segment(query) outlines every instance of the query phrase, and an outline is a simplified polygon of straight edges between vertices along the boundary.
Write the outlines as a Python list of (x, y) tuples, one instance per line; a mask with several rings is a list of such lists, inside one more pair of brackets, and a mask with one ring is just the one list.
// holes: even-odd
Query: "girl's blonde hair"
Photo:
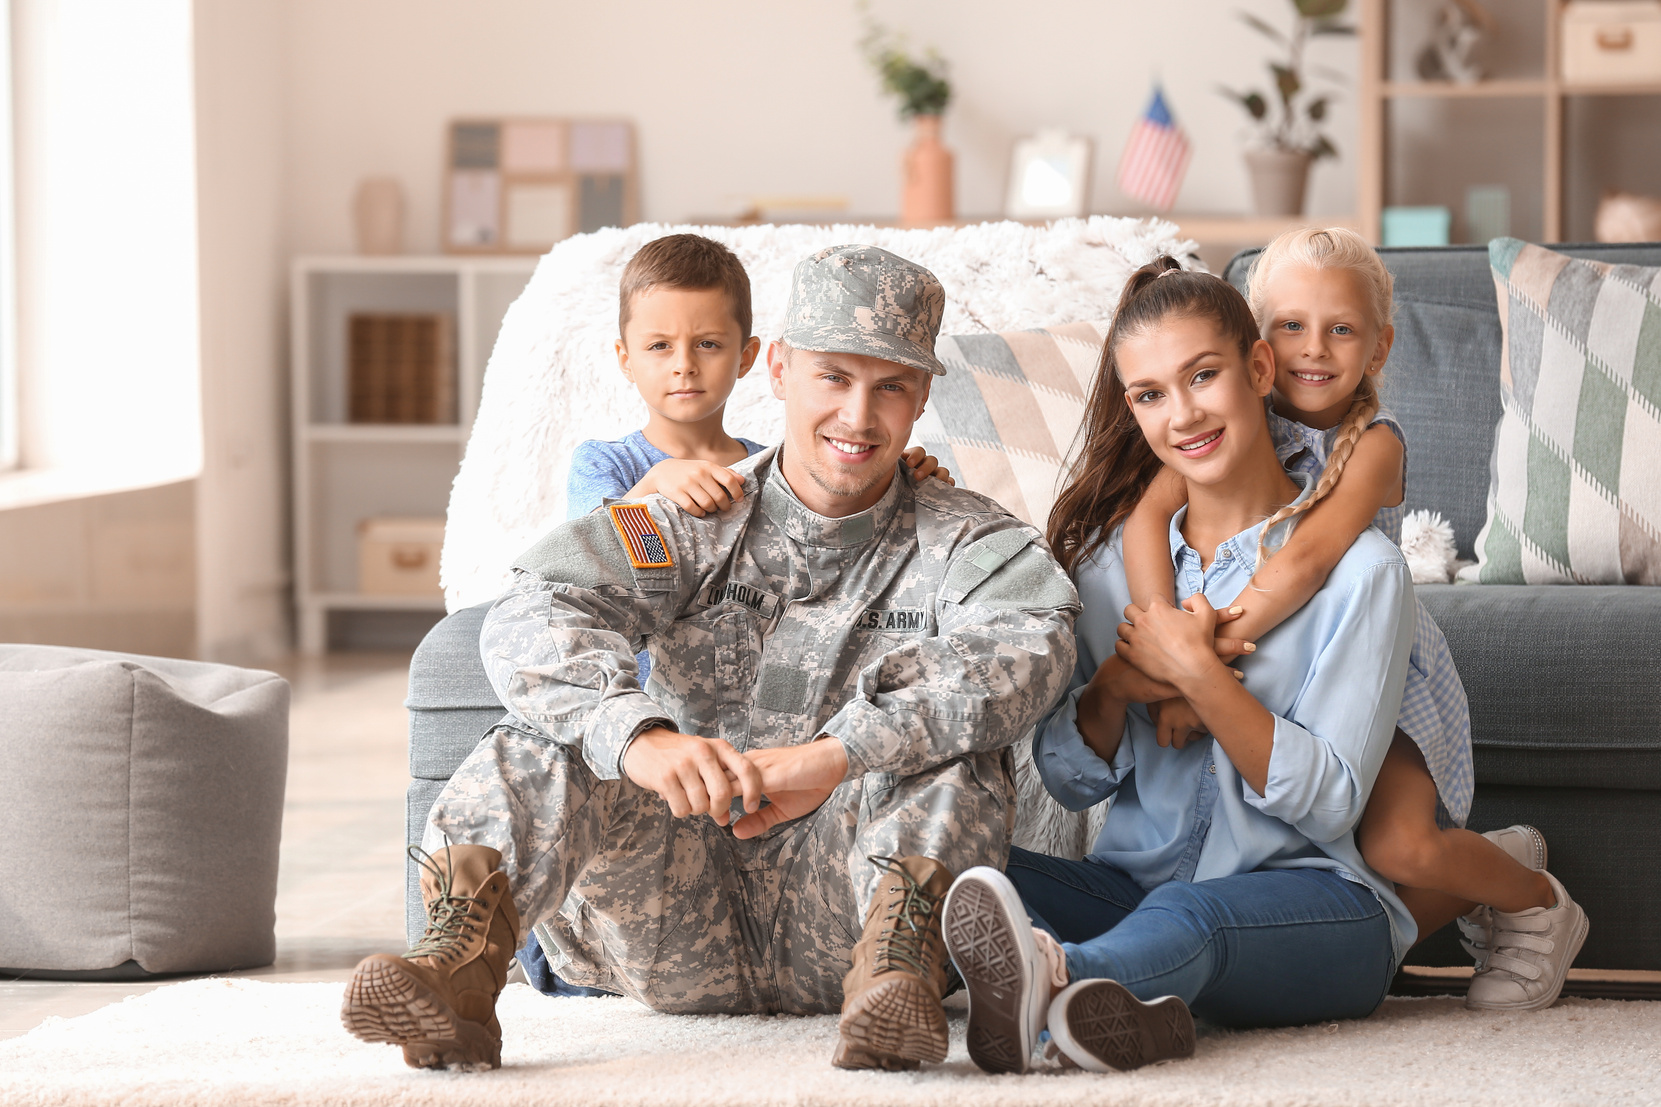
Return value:
[[(1259, 325), (1267, 334), (1266, 289), (1276, 272), (1286, 268), (1350, 271), (1359, 277), (1370, 298), (1374, 325), (1381, 330), (1392, 323), (1393, 313), (1393, 277), (1366, 240), (1354, 230), (1340, 227), (1323, 229), (1306, 228), (1285, 232), (1274, 239), (1255, 260), (1248, 274), (1247, 300)], [(1380, 408), (1376, 374), (1363, 376), (1340, 427), (1330, 456), (1310, 496), (1297, 503), (1283, 507), (1267, 519), (1258, 539), (1257, 560), (1260, 565), (1269, 556), (1267, 541), (1274, 526), (1308, 511), (1328, 495), (1336, 485), (1361, 436), (1365, 433)]]

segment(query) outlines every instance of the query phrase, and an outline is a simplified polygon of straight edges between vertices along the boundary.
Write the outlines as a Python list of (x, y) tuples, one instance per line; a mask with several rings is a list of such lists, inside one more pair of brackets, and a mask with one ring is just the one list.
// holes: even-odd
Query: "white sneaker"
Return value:
[(1590, 926), (1585, 912), (1570, 897), (1558, 880), (1545, 872), (1557, 900), (1553, 906), (1512, 913), (1493, 911), (1489, 950), (1481, 969), (1474, 975), (1465, 1001), (1468, 1008), (1499, 1010), (1531, 1010), (1551, 1006), (1559, 996), (1568, 971), (1585, 940)]
[(1038, 949), (1029, 917), (1014, 886), (1002, 872), (979, 865), (964, 872), (953, 883), (945, 899), (942, 922), (947, 949), (965, 983), (969, 998), (967, 1045), (971, 1059), (985, 1071), (995, 1073), (1024, 1073), (1028, 1070), (1043, 1022), (1050, 993), (1049, 965)]
[(1194, 1053), (1195, 1034), (1192, 1016), (1184, 1001), (1175, 996), (1165, 996), (1143, 1003), (1115, 980), (1093, 979), (1073, 983), (1054, 998), (1049, 1006), (1048, 1027), (1054, 1043), (1063, 1057), (1079, 1067), (1094, 1072), (1126, 1071), (1151, 1063), (1190, 1057)]
[[(1521, 865), (1536, 871), (1541, 871), (1547, 868), (1547, 846), (1542, 833), (1532, 825), (1518, 824), (1507, 828), (1486, 832), (1482, 835), (1496, 844)], [(1483, 970), (1488, 952), (1493, 913), (1487, 905), (1479, 906), (1456, 921), (1462, 934), (1461, 945), (1473, 957), (1477, 971)]]

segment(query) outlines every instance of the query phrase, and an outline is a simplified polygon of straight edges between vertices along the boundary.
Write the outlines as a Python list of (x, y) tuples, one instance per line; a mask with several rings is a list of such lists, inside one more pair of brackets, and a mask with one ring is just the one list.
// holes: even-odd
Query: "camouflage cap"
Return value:
[(782, 339), (793, 348), (818, 352), (859, 354), (905, 365), (940, 376), (947, 372), (933, 352), (944, 309), (944, 290), (931, 271), (885, 250), (870, 245), (843, 245), (823, 250), (797, 264)]

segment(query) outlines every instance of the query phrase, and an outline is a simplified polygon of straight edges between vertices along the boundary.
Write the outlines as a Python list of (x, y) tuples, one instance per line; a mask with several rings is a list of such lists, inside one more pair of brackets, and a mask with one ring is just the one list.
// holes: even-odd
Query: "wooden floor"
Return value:
[[(228, 975), (295, 981), (344, 981), (352, 966), (370, 952), (403, 950), (404, 798), (407, 780), (405, 697), (408, 655), (337, 654), (296, 660), (279, 668), (293, 683), (289, 764), (276, 909), (277, 959), (271, 967)], [(20, 1035), (52, 1016), (77, 1016), (174, 981), (123, 984), (0, 981), (0, 1039)]]

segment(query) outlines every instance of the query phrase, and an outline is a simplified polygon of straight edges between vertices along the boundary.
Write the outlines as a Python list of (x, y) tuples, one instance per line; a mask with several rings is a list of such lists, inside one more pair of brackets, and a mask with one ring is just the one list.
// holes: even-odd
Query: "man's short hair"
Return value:
[(733, 252), (723, 244), (696, 234), (682, 233), (656, 239), (642, 247), (626, 265), (620, 281), (619, 336), (623, 335), (630, 317), (633, 298), (656, 287), (690, 290), (717, 289), (727, 294), (744, 339), (751, 338), (753, 322), (750, 282), (746, 270)]

